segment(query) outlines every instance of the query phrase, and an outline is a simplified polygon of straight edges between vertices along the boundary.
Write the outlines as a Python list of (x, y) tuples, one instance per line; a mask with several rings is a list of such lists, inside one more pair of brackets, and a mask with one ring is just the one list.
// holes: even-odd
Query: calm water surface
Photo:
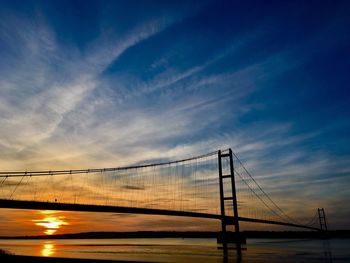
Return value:
[[(161, 239), (80, 239), (58, 240), (0, 240), (0, 248), (18, 255), (25, 255), (49, 257), (60, 257), (121, 260), (132, 260), (150, 262), (224, 262), (222, 250), (218, 249), (215, 239), (165, 238)], [(330, 262), (350, 262), (350, 239), (314, 240), (260, 239), (249, 239), (242, 254), (241, 260), (237, 259), (236, 253), (233, 249), (229, 251), (229, 262)]]

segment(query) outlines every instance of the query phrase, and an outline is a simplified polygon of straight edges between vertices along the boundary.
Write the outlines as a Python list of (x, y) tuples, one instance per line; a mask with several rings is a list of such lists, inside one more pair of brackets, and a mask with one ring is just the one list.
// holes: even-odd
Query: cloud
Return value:
[[(206, 69), (222, 60), (228, 54), (238, 52), (240, 48), (250, 37), (245, 37), (227, 50), (210, 59), (206, 63), (182, 71), (172, 67), (154, 76), (150, 82), (140, 82), (131, 92), (124, 89), (129, 79), (106, 79), (103, 72), (123, 54), (131, 48), (167, 28), (174, 20), (157, 19), (143, 23), (120, 36), (103, 35), (88, 47), (84, 53), (79, 53), (73, 44), (62, 45), (55, 37), (55, 33), (45, 21), (40, 20), (34, 25), (15, 18), (16, 22), (12, 22), (15, 28), (20, 28), (23, 23), (29, 27), (24, 36), (16, 37), (6, 30), (2, 34), (13, 36), (8, 42), (22, 47), (24, 42), (33, 42), (24, 54), (31, 53), (30, 57), (23, 55), (13, 61), (29, 61), (25, 66), (11, 70), (3, 65), (9, 72), (11, 77), (4, 76), (2, 88), (3, 94), (1, 102), (3, 119), (0, 144), (5, 153), (4, 157), (7, 161), (3, 169), (40, 169), (56, 167), (75, 168), (84, 166), (88, 163), (94, 166), (122, 165), (154, 158), (170, 158), (178, 156), (166, 154), (174, 153), (183, 139), (201, 133), (208, 128), (215, 127), (226, 120), (233, 121), (233, 117), (249, 112), (253, 106), (240, 102), (255, 90), (257, 81), (264, 76), (275, 58), (273, 57), (230, 73), (218, 74), (207, 74)], [(43, 41), (34, 37), (38, 27), (43, 29)], [(29, 94), (20, 100), (22, 90), (28, 90)], [(228, 107), (229, 103), (235, 104), (235, 111)], [(31, 51), (35, 45), (37, 53)], [(133, 157), (138, 151), (137, 160)]]
[[(314, 46), (314, 40), (325, 39), (328, 33), (317, 32), (291, 48), (271, 50), (262, 54), (253, 52), (242, 62), (241, 54), (256, 49), (255, 43), (266, 38), (266, 25), (260, 26), (248, 34), (235, 35), (234, 41), (230, 42), (227, 49), (220, 49), (197, 62), (191, 55), (181, 44), (172, 46), (172, 50), (158, 51), (160, 38), (155, 38), (171, 28), (181, 26), (182, 16), (152, 18), (119, 32), (105, 31), (82, 50), (74, 43), (61, 41), (47, 19), (39, 15), (32, 19), (19, 16), (2, 14), (0, 22), (0, 44), (6, 47), (1, 53), (0, 72), (0, 170), (65, 169), (121, 166), (154, 161), (180, 159), (230, 147), (239, 155), (260, 184), (276, 200), (281, 201), (282, 208), (294, 216), (298, 216), (298, 209), (305, 199), (310, 200), (310, 208), (304, 214), (310, 216), (317, 206), (328, 205), (330, 209), (349, 197), (349, 191), (343, 187), (349, 183), (348, 156), (341, 156), (310, 146), (308, 142), (319, 139), (325, 131), (298, 131), (296, 119), (275, 119), (258, 114), (280, 99), (276, 94), (270, 94), (274, 101), (256, 103), (252, 98), (257, 96), (280, 77), (290, 74), (298, 67), (308, 62), (319, 51), (333, 49), (340, 40), (310, 51), (310, 46)], [(146, 44), (152, 47), (154, 53), (141, 73), (133, 71), (133, 65), (114, 72), (113, 65), (123, 63), (136, 56), (140, 61), (148, 54), (138, 53)], [(84, 198), (93, 193), (99, 202), (106, 197), (90, 188), (74, 186), (74, 190)], [(125, 184), (125, 188), (149, 189), (144, 187)], [(343, 212), (332, 210), (335, 216)], [(180, 61), (185, 53), (186, 62)], [(336, 193), (343, 198), (337, 201)], [(56, 181), (57, 187), (61, 187), (60, 182)], [(175, 34), (172, 41), (177, 41)]]
[[(117, 59), (125, 50), (164, 29), (171, 22), (164, 22), (152, 21), (130, 31), (125, 36), (110, 40), (106, 43), (96, 43), (96, 47), (85, 57), (77, 53), (75, 47), (60, 46), (56, 39), (55, 34), (45, 22), (40, 19), (34, 22), (16, 17), (5, 17), (6, 24), (1, 27), (1, 37), (6, 40), (8, 45), (12, 45), (20, 48), (22, 52), (16, 56), (7, 59), (13, 64), (17, 64), (15, 68), (9, 64), (2, 63), (0, 111), (1, 119), (1, 147), (5, 149), (5, 159), (24, 160), (34, 153), (32, 148), (39, 148), (52, 138), (70, 113), (79, 112), (81, 104), (90, 103), (91, 95), (98, 87), (99, 75), (112, 61)], [(17, 29), (18, 34), (12, 34), (13, 27)], [(45, 153), (45, 146), (40, 149)], [(99, 103), (96, 99), (91, 103)], [(74, 122), (68, 124), (75, 126)]]
[(145, 188), (143, 187), (129, 185), (125, 185), (121, 187), (128, 190), (145, 190)]

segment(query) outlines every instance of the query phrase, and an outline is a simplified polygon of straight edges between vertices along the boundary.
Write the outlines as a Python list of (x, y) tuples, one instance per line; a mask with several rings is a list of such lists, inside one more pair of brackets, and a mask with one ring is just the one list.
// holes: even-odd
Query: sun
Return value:
[(67, 222), (65, 217), (63, 216), (57, 216), (56, 217), (55, 212), (49, 211), (43, 211), (42, 214), (44, 214), (44, 218), (39, 220), (33, 220), (33, 221), (37, 226), (41, 226), (45, 228), (44, 234), (49, 235), (55, 234), (63, 225), (68, 225), (68, 222)]

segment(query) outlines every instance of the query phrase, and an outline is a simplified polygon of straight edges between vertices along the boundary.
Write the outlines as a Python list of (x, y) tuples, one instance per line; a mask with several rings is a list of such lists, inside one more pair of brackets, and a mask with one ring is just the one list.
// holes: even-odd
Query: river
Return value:
[[(0, 240), (0, 248), (13, 254), (20, 255), (51, 257), (84, 258), (93, 259), (106, 259), (132, 261), (155, 262), (199, 262), (203, 263), (208, 262), (224, 262), (223, 251), (217, 248), (216, 239), (195, 238), (197, 239), (186, 238), (134, 239), (83, 239), (39, 240)], [(350, 239), (312, 240), (282, 239), (248, 239), (243, 251), (241, 259), (237, 259), (236, 250), (229, 250), (229, 262), (323, 262), (350, 262)]]

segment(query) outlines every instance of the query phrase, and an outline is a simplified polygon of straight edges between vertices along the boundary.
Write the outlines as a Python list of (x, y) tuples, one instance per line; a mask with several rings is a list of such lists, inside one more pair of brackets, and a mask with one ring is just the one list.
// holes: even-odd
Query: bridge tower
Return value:
[(324, 208), (318, 208), (318, 212), (320, 227), (321, 231), (323, 231), (327, 232), (328, 230), (326, 218)]
[[(237, 202), (235, 182), (234, 171), (233, 158), (232, 151), (230, 148), (227, 152), (223, 152), (219, 150), (218, 153), (219, 182), (220, 192), (221, 223), (222, 229), (220, 238), (223, 246), (224, 251), (227, 252), (227, 243), (231, 240), (227, 235), (227, 225), (233, 225), (235, 230), (235, 235), (234, 240), (238, 253), (241, 253), (241, 241), (239, 225), (238, 209)], [(234, 217), (233, 221), (226, 219), (226, 209), (232, 207)], [(228, 169), (223, 169), (223, 160), (228, 160), (229, 165)], [(231, 189), (230, 193), (225, 193), (225, 189), (224, 187), (227, 183)], [(223, 171), (227, 172), (224, 175)]]

